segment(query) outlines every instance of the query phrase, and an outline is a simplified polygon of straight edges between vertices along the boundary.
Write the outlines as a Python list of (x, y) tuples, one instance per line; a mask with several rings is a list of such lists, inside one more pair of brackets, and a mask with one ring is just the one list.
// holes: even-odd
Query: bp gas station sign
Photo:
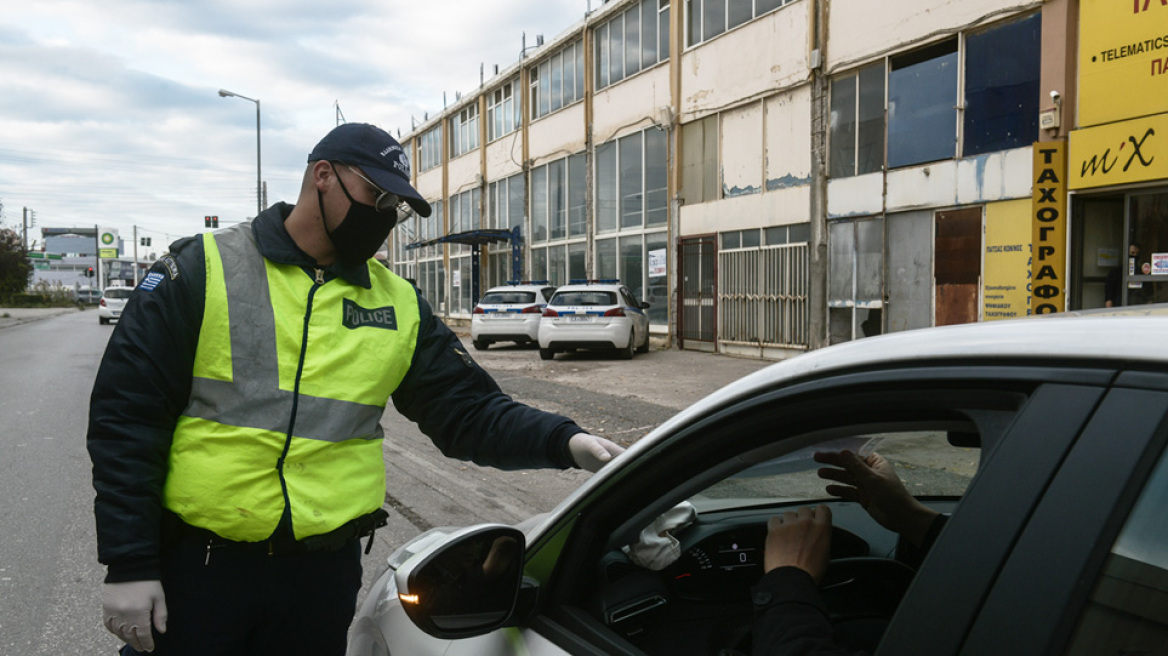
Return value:
[(112, 259), (117, 258), (119, 253), (118, 242), (118, 233), (116, 229), (110, 228), (101, 228), (98, 233), (99, 251), (99, 257), (103, 259)]

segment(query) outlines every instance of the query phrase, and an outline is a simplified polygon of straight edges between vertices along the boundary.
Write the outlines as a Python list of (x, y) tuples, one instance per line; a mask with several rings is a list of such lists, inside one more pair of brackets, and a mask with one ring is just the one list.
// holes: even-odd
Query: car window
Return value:
[(718, 482), (690, 499), (699, 512), (720, 507), (811, 501), (827, 498), (824, 481), (817, 473), (821, 465), (813, 460), (814, 452), (849, 450), (863, 457), (877, 451), (891, 462), (907, 488), (916, 497), (961, 497), (978, 469), (981, 449), (957, 447), (950, 443), (947, 432), (939, 430), (914, 431), (878, 432), (861, 431), (815, 444), (762, 462)]
[(610, 291), (592, 290), (580, 290), (578, 291), (559, 291), (552, 299), (549, 304), (559, 306), (579, 306), (602, 305), (617, 305), (616, 293)]
[[(924, 556), (923, 547), (878, 524), (859, 503), (831, 496), (814, 453), (847, 450), (863, 455), (878, 453), (890, 462), (909, 493), (938, 513), (954, 513), (979, 472), (982, 444), (993, 445), (1027, 401), (1027, 387), (992, 389), (981, 385), (942, 385), (934, 389), (892, 384), (873, 387), (853, 383), (851, 387), (805, 395), (789, 389), (767, 392), (702, 419), (653, 451), (652, 463), (621, 470), (629, 479), (614, 484), (612, 496), (590, 509), (601, 522), (612, 522), (589, 584), (581, 584), (581, 607), (599, 610), (595, 620), (646, 654), (709, 653), (750, 653), (751, 587), (760, 580), (769, 518), (801, 507), (827, 504), (832, 514), (831, 560), (841, 564), (823, 593), (841, 640), (873, 652)], [(688, 506), (694, 514), (683, 525), (668, 530), (672, 545), (653, 537)], [(860, 577), (860, 583), (849, 584), (852, 573)]]
[(479, 304), (526, 304), (535, 302), (535, 291), (516, 291), (487, 292), (483, 297)]
[(1068, 656), (1084, 656), (1090, 654), (1148, 654), (1163, 653), (1168, 641), (1168, 545), (1168, 523), (1164, 519), (1164, 509), (1168, 503), (1168, 454), (1164, 454), (1142, 491), (1110, 553), (1092, 592), (1087, 606), (1076, 624), (1077, 629), (1066, 652)]
[(133, 291), (129, 289), (116, 288), (114, 289), (109, 289), (105, 290), (104, 295), (106, 298), (119, 299), (128, 299)]

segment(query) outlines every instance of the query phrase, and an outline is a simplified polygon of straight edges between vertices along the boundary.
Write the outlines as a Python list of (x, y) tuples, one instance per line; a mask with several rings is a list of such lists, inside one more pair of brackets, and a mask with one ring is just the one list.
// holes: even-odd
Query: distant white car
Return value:
[(472, 314), (471, 335), (474, 348), (481, 350), (487, 349), (492, 342), (510, 341), (523, 344), (537, 342), (540, 322), (543, 311), (556, 288), (545, 281), (533, 281), (511, 282), (506, 285), (489, 289), (475, 307)]
[(539, 329), (540, 357), (545, 360), (552, 360), (556, 353), (570, 349), (616, 349), (622, 358), (631, 359), (635, 352), (646, 353), (649, 349), (649, 321), (645, 311), (650, 305), (635, 298), (629, 289), (615, 280), (574, 280), (558, 289), (544, 310)]
[(110, 321), (119, 319), (125, 305), (133, 290), (129, 287), (111, 287), (104, 290), (98, 303), (99, 324), (109, 324)]

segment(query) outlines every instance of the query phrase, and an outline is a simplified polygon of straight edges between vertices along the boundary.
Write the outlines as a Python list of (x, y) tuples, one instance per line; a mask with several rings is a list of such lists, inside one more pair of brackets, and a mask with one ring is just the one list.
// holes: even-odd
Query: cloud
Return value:
[(22, 205), (37, 210), (40, 226), (112, 225), (128, 236), (135, 227), (164, 239), (202, 231), (202, 215), (217, 214), (225, 221), (241, 220), (256, 213), (255, 104), (236, 98), (219, 98), (220, 87), (261, 101), (262, 170), (270, 201), (295, 199), (306, 156), (314, 143), (337, 122), (337, 107), (347, 120), (372, 122), (392, 131), (408, 131), (412, 117), (441, 111), (444, 91), (448, 102), (480, 85), (480, 66), (489, 81), (496, 63), (505, 69), (518, 61), (524, 31), (530, 45), (538, 32), (550, 39), (583, 17), (588, 0), (514, 0), (503, 4), (463, 0), (342, 0), (326, 3), (297, 0), (107, 0), (99, 3), (73, 0), (38, 0), (9, 5), (0, 32), (0, 193), (6, 224), (19, 223)]

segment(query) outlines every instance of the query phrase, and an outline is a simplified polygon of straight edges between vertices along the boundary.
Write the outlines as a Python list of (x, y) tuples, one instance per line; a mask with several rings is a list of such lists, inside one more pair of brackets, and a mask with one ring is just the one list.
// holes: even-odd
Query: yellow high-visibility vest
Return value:
[(174, 431), (162, 503), (187, 523), (236, 541), (261, 541), (271, 537), (285, 509), (285, 489), (296, 539), (326, 533), (355, 518), (380, 508), (384, 502), (385, 478), (380, 420), (389, 398), (408, 371), (416, 346), (420, 319), (416, 292), (412, 285), (373, 261), (367, 264), (372, 285), (368, 290), (337, 277), (321, 285), (301, 267), (270, 262), (258, 252), (249, 222), (204, 235), (206, 274), (205, 310), (194, 365), (191, 397)]

